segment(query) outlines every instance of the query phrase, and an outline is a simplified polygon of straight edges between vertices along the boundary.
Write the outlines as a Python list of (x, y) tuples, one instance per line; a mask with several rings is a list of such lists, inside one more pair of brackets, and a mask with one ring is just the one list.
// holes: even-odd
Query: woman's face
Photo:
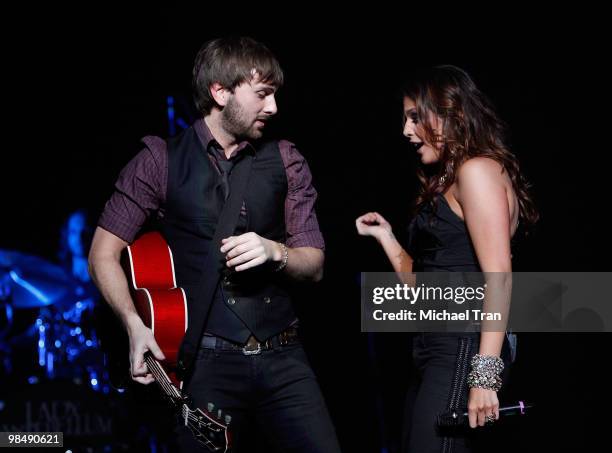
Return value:
[[(424, 140), (425, 132), (417, 115), (416, 105), (412, 99), (405, 96), (403, 101), (404, 107), (404, 121), (405, 121), (403, 133), (413, 144), (417, 145), (417, 153), (420, 153), (422, 164), (431, 164), (439, 161), (441, 143), (433, 144)], [(442, 135), (441, 119), (434, 114), (430, 114), (430, 122), (435, 130), (436, 135)]]

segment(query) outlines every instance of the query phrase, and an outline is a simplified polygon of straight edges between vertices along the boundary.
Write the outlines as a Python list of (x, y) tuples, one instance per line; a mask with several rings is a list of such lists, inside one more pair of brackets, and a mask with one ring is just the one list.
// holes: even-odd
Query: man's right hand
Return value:
[(132, 380), (147, 385), (156, 380), (148, 369), (144, 359), (144, 354), (149, 350), (157, 360), (164, 360), (165, 358), (154, 337), (152, 330), (147, 327), (141, 322), (140, 323), (129, 326), (128, 331), (130, 347), (130, 363)]

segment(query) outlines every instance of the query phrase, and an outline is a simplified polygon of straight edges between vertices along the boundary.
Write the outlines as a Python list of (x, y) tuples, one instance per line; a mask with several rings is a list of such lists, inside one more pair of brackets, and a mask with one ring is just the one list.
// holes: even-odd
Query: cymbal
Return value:
[(2, 278), (8, 286), (11, 304), (15, 308), (31, 308), (51, 305), (63, 298), (73, 291), (76, 283), (66, 270), (59, 266), (37, 256), (23, 253), (18, 251), (0, 249), (0, 275), (4, 274)]

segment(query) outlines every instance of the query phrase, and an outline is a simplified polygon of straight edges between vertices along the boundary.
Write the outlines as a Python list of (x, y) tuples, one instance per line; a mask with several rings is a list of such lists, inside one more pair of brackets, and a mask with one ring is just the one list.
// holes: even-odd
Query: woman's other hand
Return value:
[(356, 226), (358, 233), (363, 236), (371, 236), (380, 241), (385, 234), (389, 235), (392, 234), (392, 227), (383, 216), (376, 212), (370, 212), (361, 216), (356, 219)]

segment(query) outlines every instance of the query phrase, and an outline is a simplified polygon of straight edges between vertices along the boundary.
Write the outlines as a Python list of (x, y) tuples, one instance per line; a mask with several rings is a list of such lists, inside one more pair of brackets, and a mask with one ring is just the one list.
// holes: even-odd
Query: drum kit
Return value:
[(67, 270), (42, 258), (12, 250), (0, 250), (0, 375), (18, 380), (25, 379), (31, 384), (46, 380), (70, 379), (76, 384), (90, 386), (94, 391), (109, 392), (108, 375), (104, 368), (104, 362), (95, 326), (95, 311), (98, 300), (98, 294), (91, 282), (83, 282), (70, 275)]

